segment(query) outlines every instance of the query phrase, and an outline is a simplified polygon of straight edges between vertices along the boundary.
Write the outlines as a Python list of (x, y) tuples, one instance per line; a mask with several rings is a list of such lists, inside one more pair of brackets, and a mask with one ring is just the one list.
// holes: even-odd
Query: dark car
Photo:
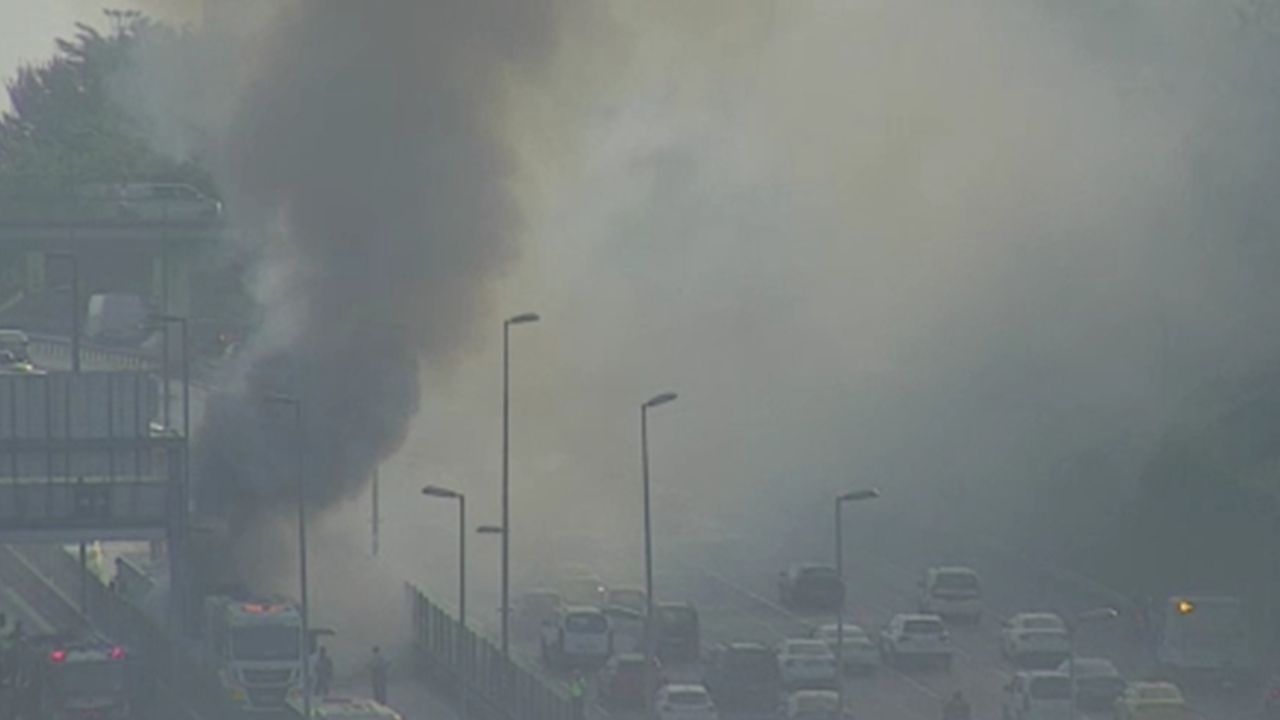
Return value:
[(698, 613), (692, 604), (685, 602), (664, 602), (655, 604), (654, 610), (655, 640), (657, 654), (665, 660), (697, 660), (700, 653), (700, 626)]
[(797, 609), (835, 612), (843, 607), (845, 595), (844, 585), (832, 566), (818, 564), (799, 564), (781, 572), (779, 579), (779, 598), (782, 605), (790, 609)]
[(710, 654), (705, 675), (705, 684), (719, 708), (732, 710), (776, 710), (781, 682), (777, 659), (772, 650), (758, 643), (744, 642), (735, 642), (718, 645)]
[(649, 687), (646, 692), (645, 663), (644, 655), (639, 653), (622, 653), (611, 657), (601, 672), (599, 686), (599, 691), (603, 704), (612, 709), (639, 709), (645, 706), (646, 698), (652, 696), (665, 682), (661, 666), (657, 659), (653, 660), (652, 675), (649, 679)]

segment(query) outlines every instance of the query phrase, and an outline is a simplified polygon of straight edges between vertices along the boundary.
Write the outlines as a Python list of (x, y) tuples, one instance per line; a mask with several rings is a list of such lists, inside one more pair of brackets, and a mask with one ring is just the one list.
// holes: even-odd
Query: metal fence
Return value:
[(509, 660), (487, 639), (464, 627), (414, 586), (406, 584), (406, 591), (410, 605), (414, 643), (419, 655), (425, 662), (429, 682), (439, 690), (456, 698), (464, 687), (470, 716), (490, 720), (574, 720), (572, 703), (564, 692), (515, 660)]

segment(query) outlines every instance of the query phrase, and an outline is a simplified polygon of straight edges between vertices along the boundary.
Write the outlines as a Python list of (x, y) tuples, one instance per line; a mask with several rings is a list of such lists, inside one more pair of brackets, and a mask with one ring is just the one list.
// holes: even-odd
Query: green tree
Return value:
[(111, 29), (106, 34), (87, 24), (77, 23), (74, 38), (57, 40), (57, 55), (43, 64), (23, 67), (7, 85), (11, 109), (0, 117), (0, 195), (62, 195), (81, 183), (158, 179), (189, 181), (209, 189), (208, 175), (193, 165), (176, 162), (152, 150), (137, 119), (112, 99), (112, 83), (117, 74), (129, 72), (130, 52), (150, 33), (164, 33), (176, 38), (174, 31), (137, 12), (107, 10)]

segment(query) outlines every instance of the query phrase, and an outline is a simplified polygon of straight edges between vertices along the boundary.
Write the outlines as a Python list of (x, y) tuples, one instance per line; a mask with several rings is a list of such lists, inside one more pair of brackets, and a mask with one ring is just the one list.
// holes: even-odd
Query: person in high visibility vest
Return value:
[(581, 672), (577, 671), (569, 685), (569, 694), (571, 701), (572, 709), (572, 713), (574, 720), (585, 720), (585, 697), (587, 688), (586, 681)]

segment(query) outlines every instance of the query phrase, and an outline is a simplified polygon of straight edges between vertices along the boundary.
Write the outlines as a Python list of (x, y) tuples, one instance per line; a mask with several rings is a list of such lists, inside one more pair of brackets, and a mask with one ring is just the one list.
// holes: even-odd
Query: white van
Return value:
[(1068, 674), (1055, 671), (1027, 671), (1016, 673), (1005, 687), (1002, 703), (1002, 720), (1070, 720), (1071, 704), (1071, 681)]
[(148, 326), (149, 310), (145, 301), (139, 295), (127, 293), (103, 293), (92, 295), (89, 300), (87, 316), (84, 331), (85, 337), (101, 343), (117, 345), (124, 344), (129, 345), (141, 343), (150, 333)]
[(920, 583), (921, 594), (919, 602), (919, 609), (921, 613), (938, 615), (947, 618), (963, 618), (976, 623), (980, 622), (983, 611), (983, 603), (980, 583), (977, 573), (968, 567), (955, 566), (929, 567)]
[(595, 667), (604, 663), (610, 654), (610, 628), (608, 618), (599, 608), (578, 606), (565, 608), (543, 623), (541, 649), (544, 662), (553, 666)]

